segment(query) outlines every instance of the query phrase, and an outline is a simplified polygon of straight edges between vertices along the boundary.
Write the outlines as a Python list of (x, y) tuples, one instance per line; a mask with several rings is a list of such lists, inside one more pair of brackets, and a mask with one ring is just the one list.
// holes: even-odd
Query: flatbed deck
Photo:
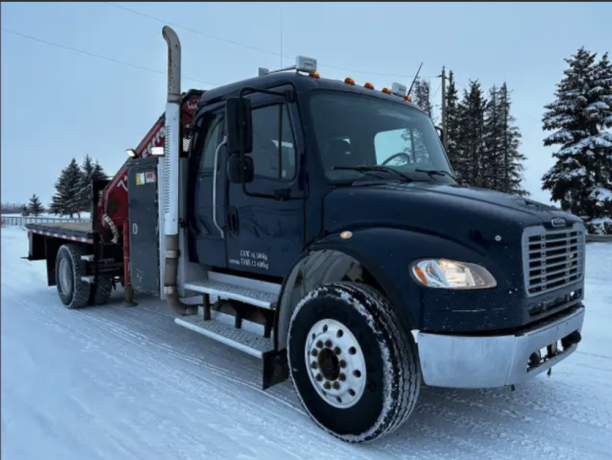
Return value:
[(30, 232), (58, 238), (88, 243), (93, 244), (94, 235), (91, 221), (84, 222), (68, 222), (46, 223), (34, 223), (26, 225), (26, 229)]

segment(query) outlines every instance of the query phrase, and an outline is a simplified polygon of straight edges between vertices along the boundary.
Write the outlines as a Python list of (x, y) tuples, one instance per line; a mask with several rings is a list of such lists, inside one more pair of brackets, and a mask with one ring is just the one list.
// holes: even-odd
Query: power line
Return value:
[[(96, 58), (110, 62), (161, 75), (167, 75), (167, 71), (162, 71), (142, 66), (103, 55), (90, 52), (86, 50), (75, 48), (50, 41), (2, 27), (1, 31), (51, 46)], [(197, 79), (186, 77), (182, 77), (183, 79), (200, 83), (212, 86), (218, 86), (217, 84)]]
[[(293, 59), (296, 56), (288, 56), (278, 52), (268, 49), (261, 48), (223, 37), (208, 33), (162, 19), (112, 2), (102, 2), (109, 6), (152, 20), (197, 34), (202, 36), (249, 50), (284, 58)], [(413, 78), (415, 75), (410, 75), (392, 74), (375, 72), (349, 68), (319, 63), (319, 66), (349, 72), (387, 77), (409, 78)], [(425, 76), (422, 78), (434, 78), (434, 76)]]

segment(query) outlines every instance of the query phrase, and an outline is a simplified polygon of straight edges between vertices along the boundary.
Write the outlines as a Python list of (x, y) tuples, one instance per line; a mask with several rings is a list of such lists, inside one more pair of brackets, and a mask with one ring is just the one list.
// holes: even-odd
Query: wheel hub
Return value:
[(366, 379), (366, 368), (364, 356), (358, 341), (348, 328), (336, 320), (326, 319), (316, 323), (309, 332), (306, 342), (305, 355), (309, 377), (319, 396), (331, 405), (337, 408), (349, 408), (356, 404), (364, 393)]
[(72, 281), (71, 270), (68, 261), (64, 258), (60, 260), (59, 269), (59, 280), (61, 292), (65, 294), (69, 294), (72, 288)]

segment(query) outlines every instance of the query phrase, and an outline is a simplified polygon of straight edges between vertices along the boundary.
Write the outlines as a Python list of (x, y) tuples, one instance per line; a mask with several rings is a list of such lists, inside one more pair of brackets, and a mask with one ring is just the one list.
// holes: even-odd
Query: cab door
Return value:
[[(225, 147), (218, 148), (222, 141), (224, 129), (224, 114), (222, 104), (199, 115), (195, 122), (196, 130), (196, 135), (190, 160), (188, 206), (188, 233), (190, 253), (190, 261), (213, 267), (219, 267), (223, 268), (227, 266), (226, 247), (223, 234), (219, 229), (225, 227), (225, 212), (227, 192), (227, 183), (225, 171)], [(214, 167), (215, 159), (217, 153), (216, 172)]]
[[(304, 213), (305, 193), (299, 179), (303, 148), (298, 112), (295, 103), (287, 103), (278, 97), (260, 93), (249, 96), (252, 106), (253, 151), (249, 154), (254, 160), (254, 181), (244, 185), (248, 193), (244, 193), (243, 184), (228, 183), (228, 195), (226, 217), (227, 226), (226, 241), (228, 268), (238, 271), (271, 276), (280, 278), (286, 276), (304, 247), (305, 223)], [(280, 91), (289, 88), (273, 88)]]

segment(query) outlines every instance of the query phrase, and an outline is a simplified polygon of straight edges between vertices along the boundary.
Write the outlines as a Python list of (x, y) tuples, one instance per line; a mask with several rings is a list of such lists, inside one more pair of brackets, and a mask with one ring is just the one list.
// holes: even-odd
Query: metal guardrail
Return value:
[(1, 215), (1, 226), (18, 226), (22, 227), (28, 224), (41, 223), (56, 223), (79, 222), (88, 222), (90, 219), (80, 218), (49, 217), (19, 216), (9, 216)]
[(587, 235), (586, 239), (587, 243), (599, 242), (606, 243), (612, 243), (612, 235)]

